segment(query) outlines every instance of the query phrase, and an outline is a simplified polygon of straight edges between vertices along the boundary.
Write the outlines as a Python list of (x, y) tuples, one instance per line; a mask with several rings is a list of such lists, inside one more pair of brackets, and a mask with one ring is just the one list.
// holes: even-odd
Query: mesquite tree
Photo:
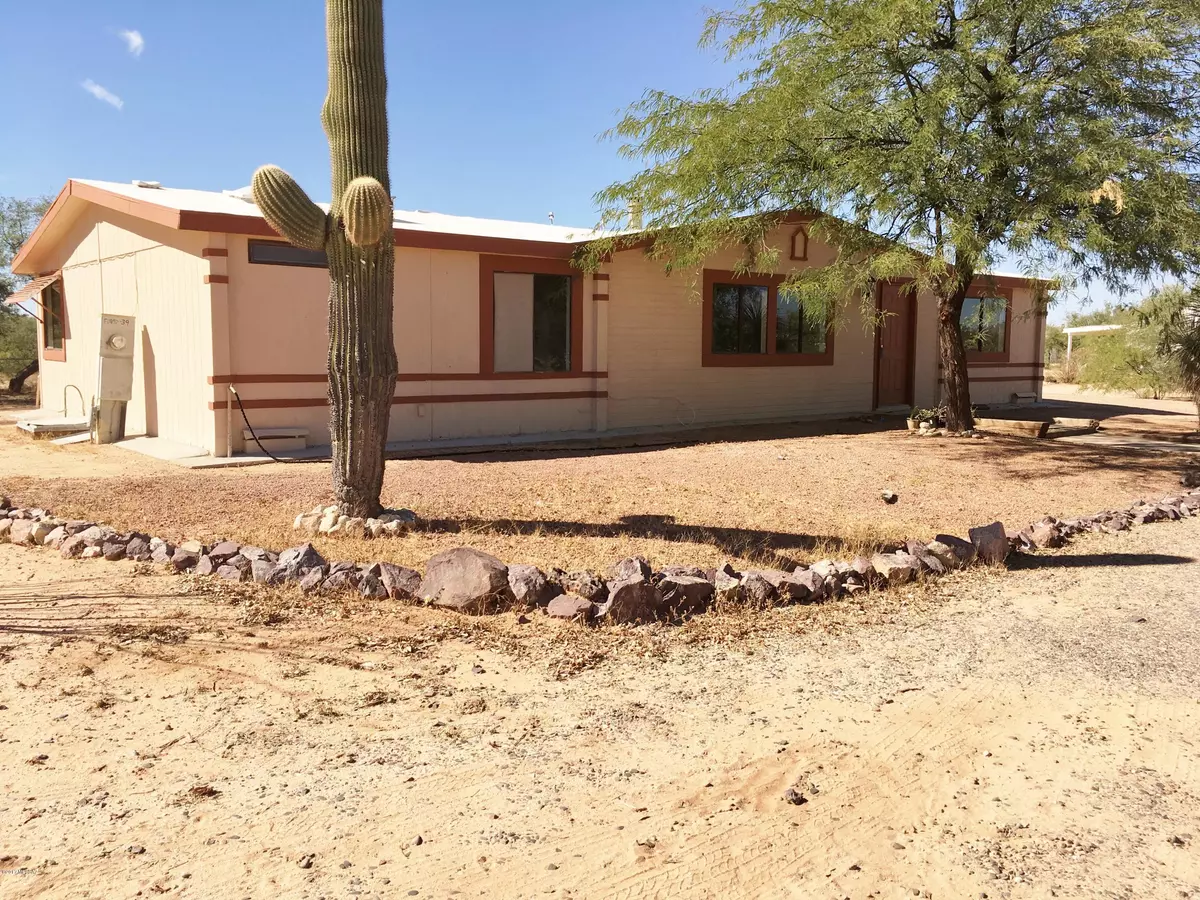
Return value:
[(382, 0), (326, 0), (329, 86), (321, 116), (329, 142), (332, 166), (332, 198), (329, 213), (313, 202), (288, 174), (276, 166), (264, 166), (254, 173), (252, 187), (255, 201), (271, 227), (297, 247), (326, 251), (330, 281), (328, 316), (328, 369), (334, 494), (347, 515), (368, 516), (379, 512), (388, 422), (398, 372), (393, 333), (394, 253), (392, 203), (390, 192)]
[[(1195, 0), (759, 0), (709, 19), (704, 43), (718, 44), (744, 72), (730, 88), (681, 97), (651, 90), (614, 127), (625, 155), (643, 162), (644, 171), (599, 193), (605, 227), (621, 224), (627, 209), (639, 205), (652, 241), (650, 251), (674, 269), (696, 269), (716, 248), (743, 245), (746, 270), (768, 271), (779, 259), (763, 239), (789, 209), (819, 214), (812, 230), (839, 251), (833, 265), (790, 275), (788, 285), (806, 302), (836, 307), (857, 295), (872, 317), (875, 280), (910, 277), (912, 288), (935, 295), (948, 427), (957, 430), (972, 426), (965, 352), (959, 325), (963, 302), (977, 276), (999, 258), (1120, 289), (1135, 279), (1157, 272), (1181, 273), (1195, 266), (1200, 225), (1200, 6)], [(591, 262), (644, 236), (612, 238), (590, 248)]]

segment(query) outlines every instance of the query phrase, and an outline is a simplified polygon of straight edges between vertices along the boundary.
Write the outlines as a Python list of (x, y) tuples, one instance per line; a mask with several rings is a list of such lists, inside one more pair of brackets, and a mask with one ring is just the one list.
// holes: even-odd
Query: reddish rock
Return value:
[(497, 558), (472, 548), (456, 548), (437, 555), (429, 561), (419, 591), (422, 599), (434, 605), (469, 614), (486, 614), (510, 606), (513, 602), (513, 594), (509, 586), (507, 567)]
[(553, 618), (571, 620), (587, 621), (591, 619), (595, 611), (595, 605), (589, 600), (578, 595), (568, 593), (556, 597), (550, 601), (546, 608), (547, 615)]

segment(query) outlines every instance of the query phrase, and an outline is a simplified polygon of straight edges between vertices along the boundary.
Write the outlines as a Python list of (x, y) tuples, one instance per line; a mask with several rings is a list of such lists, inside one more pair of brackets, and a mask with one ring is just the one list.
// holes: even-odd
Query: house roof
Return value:
[[(174, 229), (279, 238), (250, 199), (247, 190), (220, 192), (148, 186), (73, 178), (67, 183), (28, 240), (13, 259), (12, 270), (19, 274), (38, 274), (45, 269), (40, 263), (45, 249), (76, 219), (86, 204), (94, 204)], [(599, 235), (589, 228), (467, 217), (417, 210), (395, 210), (393, 228), (396, 245), (433, 249), (464, 250), (562, 258), (569, 257), (579, 245)]]
[[(42, 275), (55, 265), (50, 256), (54, 245), (90, 203), (177, 230), (233, 234), (280, 239), (250, 198), (249, 188), (219, 192), (163, 187), (144, 182), (120, 183), (73, 178), (66, 184), (32, 234), (14, 258), (10, 268), (16, 274)], [(566, 259), (588, 241), (604, 236), (603, 232), (587, 228), (459, 216), (419, 210), (394, 210), (393, 231), (396, 246)], [(1037, 283), (1040, 279), (992, 272), (991, 278), (1000, 285), (1021, 286)], [(795, 218), (795, 222), (811, 220), (811, 214)]]

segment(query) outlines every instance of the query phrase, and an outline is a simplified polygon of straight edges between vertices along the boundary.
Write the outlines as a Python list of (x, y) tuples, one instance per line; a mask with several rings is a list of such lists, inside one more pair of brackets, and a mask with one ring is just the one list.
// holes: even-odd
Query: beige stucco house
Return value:
[[(734, 252), (713, 257), (698, 277), (668, 276), (639, 250), (619, 251), (594, 275), (571, 268), (569, 258), (593, 234), (583, 229), (398, 211), (396, 215), (395, 340), (401, 372), (391, 413), (390, 441), (407, 443), (644, 429), (846, 415), (905, 405), (934, 406), (940, 393), (933, 300), (882, 284), (876, 302), (890, 314), (883, 328), (865, 327), (855, 309), (835, 328), (808, 321), (777, 284), (793, 266), (821, 266), (832, 257), (799, 220), (777, 231), (779, 275), (736, 279)], [(42, 410), (75, 414), (95, 396), (100, 314), (136, 317), (133, 399), (127, 409), (126, 434), (160, 436), (222, 456), (245, 448), (240, 414), (230, 415), (230, 383), (236, 386), (254, 427), (307, 430), (309, 445), (328, 444), (325, 362), (327, 278), (320, 255), (283, 244), (245, 195), (76, 180), (68, 182), (13, 264), (15, 271), (37, 277), (18, 297), (38, 303)], [(1041, 397), (1044, 316), (1035, 310), (1033, 282), (998, 275), (983, 284), (963, 314), (971, 334), (972, 399), (977, 403), (1006, 403), (1019, 395)]]

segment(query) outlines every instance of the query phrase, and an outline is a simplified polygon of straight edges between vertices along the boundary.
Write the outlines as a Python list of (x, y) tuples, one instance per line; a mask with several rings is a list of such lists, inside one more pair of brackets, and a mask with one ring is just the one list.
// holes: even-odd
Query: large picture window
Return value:
[(481, 373), (564, 375), (582, 372), (582, 277), (565, 261), (481, 256), (481, 345), (480, 349)]
[(1000, 295), (990, 296), (969, 296), (964, 301), (960, 318), (960, 325), (964, 346), (969, 360), (982, 361), (1006, 360), (1008, 356), (1010, 298)]
[(795, 295), (778, 289), (783, 280), (782, 276), (740, 276), (730, 272), (706, 270), (704, 274), (704, 317), (702, 363), (706, 366), (758, 366), (827, 365), (833, 362), (833, 336), (824, 311), (810, 309)]
[(571, 368), (570, 326), (571, 322), (571, 276), (559, 275), (497, 272), (493, 275), (494, 316), (493, 355), (495, 372), (568, 372)]
[(767, 311), (769, 289), (766, 285), (740, 284), (713, 284), (713, 316), (712, 353), (766, 353)]
[(45, 286), (40, 293), (40, 303), (42, 314), (42, 335), (43, 359), (65, 361), (66, 313), (62, 279)]

